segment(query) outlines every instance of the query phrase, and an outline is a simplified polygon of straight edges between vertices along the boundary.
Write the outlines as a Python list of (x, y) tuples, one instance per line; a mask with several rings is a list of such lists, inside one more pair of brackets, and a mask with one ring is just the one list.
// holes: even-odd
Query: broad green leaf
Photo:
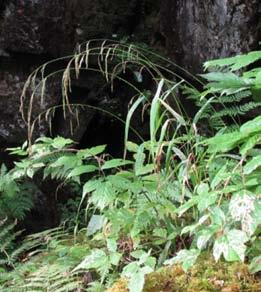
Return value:
[(138, 169), (137, 170), (135, 174), (138, 176), (139, 176), (151, 173), (155, 170), (155, 165), (153, 164), (146, 164), (145, 166), (141, 167)]
[(104, 217), (101, 215), (93, 215), (90, 220), (87, 227), (87, 235), (90, 236), (92, 235), (102, 228), (104, 223)]
[(136, 143), (129, 141), (127, 141), (126, 148), (129, 152), (133, 152), (136, 153), (138, 151), (139, 145), (136, 144)]
[(112, 252), (114, 253), (110, 253), (110, 262), (113, 264), (111, 265), (118, 266), (119, 263), (122, 257), (122, 254), (117, 252)]
[(118, 167), (127, 165), (132, 164), (133, 164), (133, 162), (129, 160), (119, 159), (111, 159), (113, 160), (106, 161), (101, 168), (103, 170), (114, 168), (118, 168)]
[(184, 270), (186, 272), (191, 268), (196, 261), (198, 257), (200, 254), (200, 250), (195, 249), (191, 249), (189, 250), (183, 250), (179, 251), (175, 257), (164, 262), (165, 265), (172, 265), (177, 263), (181, 263)]
[(249, 267), (250, 272), (254, 274), (255, 273), (257, 273), (261, 271), (261, 255), (259, 256), (258, 256), (252, 259), (252, 260)]
[(208, 207), (216, 202), (218, 194), (214, 192), (210, 192), (209, 189), (209, 185), (205, 183), (201, 183), (197, 188), (197, 192), (199, 196), (196, 198), (198, 198), (198, 202), (197, 206), (199, 211), (202, 212), (208, 208)]
[(232, 229), (234, 230), (229, 230), (226, 234), (220, 237), (215, 241), (213, 249), (213, 254), (216, 261), (219, 259), (222, 253), (226, 261), (237, 261), (241, 260), (243, 263), (245, 255), (246, 247), (245, 243), (249, 240), (248, 239), (246, 233), (240, 230)]
[(132, 181), (128, 179), (123, 176), (122, 176), (118, 173), (115, 175), (109, 175), (107, 178), (107, 180), (111, 182), (114, 187), (120, 191), (128, 190), (129, 189), (131, 184), (132, 184)]
[(104, 182), (100, 181), (97, 185), (89, 200), (93, 205), (101, 210), (113, 203), (116, 197), (116, 194), (117, 192), (109, 180)]
[(245, 174), (247, 175), (251, 173), (259, 167), (261, 166), (261, 155), (259, 155), (253, 158), (248, 162), (247, 163), (244, 167), (243, 169), (244, 173)]
[(90, 173), (95, 171), (98, 170), (98, 167), (93, 165), (80, 165), (82, 166), (78, 166), (71, 171), (68, 175), (67, 178), (70, 178), (75, 176), (79, 176), (85, 173)]
[(180, 206), (177, 210), (178, 215), (180, 216), (186, 212), (188, 210), (197, 204), (199, 199), (198, 196), (194, 196), (194, 197), (185, 203)]
[(134, 274), (138, 273), (138, 272), (140, 268), (137, 262), (133, 262), (129, 263), (127, 266), (126, 265), (123, 269), (122, 275), (125, 277), (129, 278)]
[(231, 72), (224, 72), (226, 73), (218, 72), (213, 72), (209, 73), (200, 75), (204, 78), (208, 80), (207, 88), (210, 88), (212, 92), (221, 92), (221, 94), (232, 94), (245, 89), (250, 88), (250, 83), (249, 79), (237, 76), (237, 75)]
[(84, 195), (93, 191), (97, 188), (100, 182), (100, 180), (92, 180), (88, 181), (84, 184), (83, 189), (83, 195)]
[(210, 210), (210, 215), (211, 213), (210, 217), (211, 217), (212, 224), (217, 225), (221, 227), (225, 223), (226, 219), (226, 217), (224, 213), (220, 207), (212, 207)]
[(253, 196), (250, 192), (249, 194), (245, 191), (243, 191), (233, 195), (230, 201), (229, 206), (229, 211), (233, 220), (241, 222), (241, 226), (243, 231), (245, 231), (248, 235), (252, 235), (256, 229), (256, 225), (254, 220), (252, 216), (252, 213), (255, 209), (255, 196)]
[(53, 139), (52, 143), (51, 143), (53, 147), (57, 149), (61, 149), (68, 145), (74, 144), (72, 143), (74, 142), (70, 139), (67, 139), (62, 137), (58, 137), (54, 139)]
[(144, 153), (144, 144), (142, 144), (138, 147), (137, 152), (134, 156), (135, 160), (134, 168), (135, 172), (135, 175), (140, 175), (136, 173), (139, 173), (140, 169), (143, 168), (144, 162), (146, 158), (146, 155)]
[(214, 190), (223, 180), (227, 178), (227, 174), (228, 175), (226, 171), (227, 167), (226, 163), (225, 166), (224, 164), (218, 172), (217, 172), (215, 176), (211, 182), (211, 189)]
[(143, 290), (144, 285), (145, 281), (145, 275), (143, 273), (139, 272), (132, 274), (129, 280), (128, 287), (130, 291), (131, 292), (142, 292)]
[(246, 156), (250, 150), (254, 148), (255, 145), (261, 141), (261, 135), (256, 135), (254, 136), (253, 136), (247, 139), (245, 143), (240, 147), (240, 153), (242, 156)]
[(110, 237), (106, 239), (108, 251), (111, 252), (115, 253), (117, 250), (117, 237)]
[(205, 183), (202, 183), (198, 185), (197, 188), (197, 192), (199, 196), (203, 196), (208, 195), (209, 189), (209, 185)]
[(226, 259), (228, 255), (228, 248), (229, 250), (228, 242), (226, 236), (222, 236), (218, 238), (215, 241), (213, 248), (213, 255), (216, 261), (218, 261), (222, 255), (223, 254)]
[(209, 146), (208, 150), (210, 153), (221, 152), (226, 152), (234, 148), (241, 142), (244, 137), (245, 136), (241, 133), (237, 132), (231, 132), (233, 133), (221, 134), (217, 135), (212, 138), (206, 140), (205, 143), (206, 144)]
[(208, 242), (213, 235), (215, 231), (216, 230), (214, 230), (210, 228), (209, 229), (205, 229), (199, 232), (197, 239), (197, 247), (199, 250), (203, 250), (202, 249), (206, 248), (206, 246)]
[(208, 193), (203, 194), (198, 197), (198, 204), (197, 206), (199, 211), (202, 212), (208, 208), (209, 206), (214, 205), (218, 198), (218, 193), (216, 192), (210, 192)]
[(104, 151), (106, 147), (106, 145), (101, 145), (97, 146), (87, 149), (80, 150), (77, 154), (81, 159), (84, 159), (98, 155), (104, 152)]
[(261, 116), (259, 116), (254, 119), (244, 124), (240, 127), (240, 132), (245, 135), (252, 134), (257, 132), (261, 132)]
[(167, 230), (163, 228), (157, 228), (153, 230), (153, 235), (157, 237), (163, 238), (167, 238)]
[[(243, 262), (245, 257), (246, 246), (245, 244), (249, 239), (246, 234), (246, 233), (240, 230), (232, 229), (234, 230), (230, 230), (227, 234), (227, 238), (229, 246), (229, 248), (233, 250), (237, 255), (239, 259)], [(227, 260), (230, 260), (233, 261), (238, 259), (232, 258), (227, 258)]]
[(108, 264), (108, 259), (106, 254), (103, 250), (99, 249), (94, 249), (90, 252), (92, 253), (86, 257), (85, 258), (82, 262), (73, 269), (73, 273), (75, 271), (81, 270), (98, 269), (104, 265), (107, 266)]
[(68, 156), (63, 156), (57, 159), (54, 163), (50, 164), (50, 167), (63, 167), (67, 170), (75, 168), (79, 163), (78, 159), (74, 156), (70, 156), (72, 155)]

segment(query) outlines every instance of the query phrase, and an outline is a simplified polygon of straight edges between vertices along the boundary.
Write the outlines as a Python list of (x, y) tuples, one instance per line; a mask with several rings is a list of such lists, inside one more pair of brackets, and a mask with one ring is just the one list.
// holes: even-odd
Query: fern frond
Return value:
[(224, 105), (228, 103), (238, 103), (242, 101), (242, 100), (251, 96), (252, 94), (250, 90), (244, 90), (231, 95), (222, 95), (217, 98), (217, 101), (214, 101), (214, 103), (219, 103)]
[(210, 118), (213, 120), (218, 118), (231, 117), (235, 117), (239, 115), (243, 115), (250, 111), (254, 109), (256, 109), (261, 106), (261, 103), (251, 102), (249, 102), (242, 105), (236, 106), (227, 107), (221, 110), (214, 113), (213, 114)]
[(231, 71), (236, 71), (253, 63), (261, 59), (261, 51), (254, 51), (247, 54), (239, 55), (232, 57), (214, 60), (205, 62), (203, 66), (204, 66), (204, 70), (210, 69), (211, 68), (228, 69)]

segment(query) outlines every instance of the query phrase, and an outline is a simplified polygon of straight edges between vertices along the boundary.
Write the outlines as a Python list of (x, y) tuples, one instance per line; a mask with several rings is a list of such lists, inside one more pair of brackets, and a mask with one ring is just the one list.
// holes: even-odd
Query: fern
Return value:
[(234, 94), (228, 95), (224, 95), (218, 96), (218, 100), (213, 102), (222, 104), (226, 106), (230, 103), (237, 103), (241, 102), (246, 98), (251, 97), (251, 91), (247, 90), (243, 90), (245, 91), (240, 91)]
[[(231, 126), (234, 128), (238, 121), (237, 117), (242, 116), (247, 116), (251, 111), (259, 109), (261, 104), (260, 97), (261, 96), (260, 67), (243, 73), (237, 71), (261, 59), (261, 51), (256, 51), (245, 55), (241, 55), (234, 57), (205, 62), (204, 67), (206, 69), (216, 70), (214, 71), (200, 76), (204, 77), (208, 82), (205, 87), (206, 89), (203, 93), (193, 88), (185, 87), (183, 91), (188, 98), (194, 100), (197, 106), (201, 107), (201, 114), (197, 116), (197, 121), (203, 120), (208, 122), (209, 126), (217, 130), (225, 127), (227, 118), (233, 122)], [(229, 126), (226, 131), (230, 131)]]
[(261, 51), (254, 51), (247, 54), (242, 55), (238, 55), (234, 57), (232, 57), (208, 61), (204, 63), (204, 69), (206, 70), (212, 68), (216, 69), (217, 68), (225, 70), (227, 69), (231, 71), (236, 71), (249, 65), (261, 59)]
[(34, 189), (32, 184), (27, 181), (19, 182), (16, 181), (11, 172), (7, 172), (6, 166), (2, 165), (0, 175), (0, 208), (1, 212), (0, 219), (7, 217), (10, 219), (16, 219), (20, 220), (24, 218), (26, 214), (33, 206), (33, 196), (32, 196)]
[(64, 292), (78, 290), (82, 290), (84, 287), (84, 274), (80, 271), (74, 272), (73, 268), (80, 263), (82, 257), (88, 253), (88, 245), (85, 240), (82, 240), (82, 235), (80, 235), (75, 239), (61, 228), (56, 228), (28, 236), (23, 242), (23, 246), (24, 256), (23, 263), (16, 262), (14, 270), (7, 273), (2, 273), (2, 277), (0, 279), (0, 291), (19, 291), (23, 292), (36, 291), (57, 291)]
[(250, 111), (254, 109), (257, 109), (260, 105), (261, 107), (261, 103), (249, 102), (242, 105), (227, 107), (226, 107), (223, 109), (212, 114), (210, 118), (211, 119), (213, 120), (226, 117), (235, 117), (239, 115), (244, 115)]

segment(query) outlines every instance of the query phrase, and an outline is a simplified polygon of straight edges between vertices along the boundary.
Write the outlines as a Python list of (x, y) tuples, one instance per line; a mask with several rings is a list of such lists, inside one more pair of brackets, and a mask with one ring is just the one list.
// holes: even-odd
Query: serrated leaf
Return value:
[(53, 168), (58, 167), (62, 167), (67, 170), (70, 169), (71, 169), (77, 166), (79, 162), (76, 157), (72, 156), (63, 156), (59, 158), (53, 163), (49, 166)]
[(133, 164), (133, 162), (129, 160), (119, 159), (111, 159), (113, 160), (106, 161), (101, 168), (103, 170), (105, 170), (113, 168), (119, 168), (117, 167)]

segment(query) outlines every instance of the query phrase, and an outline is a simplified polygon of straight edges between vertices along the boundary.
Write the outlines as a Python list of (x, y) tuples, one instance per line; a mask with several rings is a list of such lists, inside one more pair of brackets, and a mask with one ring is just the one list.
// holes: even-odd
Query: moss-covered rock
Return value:
[[(237, 292), (242, 291), (261, 291), (261, 283), (254, 276), (249, 273), (247, 265), (240, 263), (226, 263), (221, 261), (217, 263), (211, 258), (206, 255), (201, 257), (195, 266), (192, 267), (186, 274), (179, 265), (176, 265), (163, 268), (146, 276), (146, 280), (144, 290), (144, 292), (163, 292), (186, 291), (190, 292), (207, 291)], [(127, 281), (123, 279), (121, 279), (111, 288), (106, 292), (128, 292)]]

